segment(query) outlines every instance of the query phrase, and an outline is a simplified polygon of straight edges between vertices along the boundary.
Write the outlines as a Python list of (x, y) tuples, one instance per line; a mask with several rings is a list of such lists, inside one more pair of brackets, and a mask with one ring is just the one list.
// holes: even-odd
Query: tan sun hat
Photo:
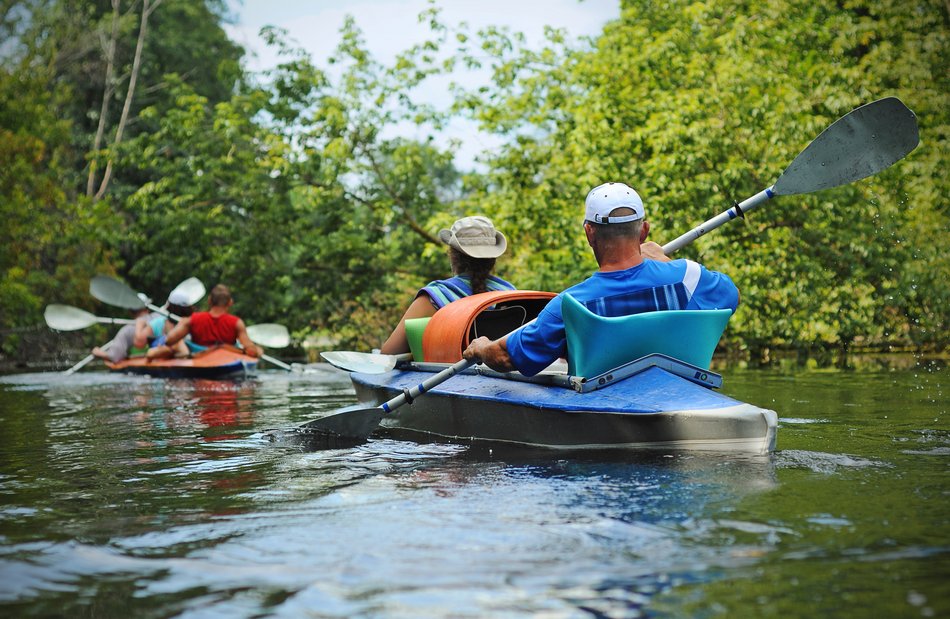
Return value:
[(451, 229), (441, 229), (438, 237), (445, 243), (469, 256), (476, 258), (496, 258), (504, 253), (507, 247), (507, 241), (505, 236), (497, 230), (489, 219), (483, 216), (472, 216), (459, 219), (452, 225)]

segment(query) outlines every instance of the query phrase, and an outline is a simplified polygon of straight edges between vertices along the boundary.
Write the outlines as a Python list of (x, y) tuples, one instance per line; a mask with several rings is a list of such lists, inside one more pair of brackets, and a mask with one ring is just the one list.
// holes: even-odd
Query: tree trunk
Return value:
[[(116, 130), (116, 135), (112, 145), (113, 149), (121, 143), (125, 127), (127, 123), (141, 62), (141, 57), (147, 30), (147, 25), (150, 14), (161, 4), (162, 0), (156, 0), (153, 5), (149, 0), (143, 0), (143, 6), (140, 29), (137, 42), (129, 84), (120, 120)], [(97, 201), (102, 198), (106, 191), (110, 182), (114, 158), (110, 155), (99, 190), (94, 194)]]
[[(115, 91), (114, 63), (117, 43), (120, 12), (120, 0), (112, 0), (113, 13), (110, 37), (107, 49), (107, 63), (104, 84), (104, 90), (97, 130), (92, 148), (93, 154), (100, 149), (104, 135), (107, 118), (112, 97)], [(91, 197), (94, 193), (97, 167), (96, 160), (91, 159), (87, 182), (86, 195)]]

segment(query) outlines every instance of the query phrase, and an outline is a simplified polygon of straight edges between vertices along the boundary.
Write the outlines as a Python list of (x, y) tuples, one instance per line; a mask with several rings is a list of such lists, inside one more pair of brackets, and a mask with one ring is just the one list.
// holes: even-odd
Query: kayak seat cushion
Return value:
[(421, 362), (424, 360), (422, 342), (425, 329), (432, 317), (424, 317), (422, 318), (406, 319), (405, 324), (406, 334), (411, 353), (414, 361)]
[(679, 310), (647, 312), (628, 316), (614, 317), (598, 316), (571, 296), (566, 294), (562, 298), (562, 314), (565, 325), (568, 353), (568, 371), (570, 375), (591, 378), (649, 354), (660, 353), (705, 369), (709, 368), (713, 354), (732, 313), (731, 309), (711, 310)]

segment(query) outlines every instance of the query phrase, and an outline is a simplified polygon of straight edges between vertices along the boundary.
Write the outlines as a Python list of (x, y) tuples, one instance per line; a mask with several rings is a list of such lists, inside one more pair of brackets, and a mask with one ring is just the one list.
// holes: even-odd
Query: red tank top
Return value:
[(193, 342), (202, 346), (210, 346), (218, 344), (234, 344), (237, 338), (236, 324), (240, 318), (230, 314), (223, 314), (215, 317), (209, 312), (196, 312), (191, 315), (190, 322), (190, 331)]

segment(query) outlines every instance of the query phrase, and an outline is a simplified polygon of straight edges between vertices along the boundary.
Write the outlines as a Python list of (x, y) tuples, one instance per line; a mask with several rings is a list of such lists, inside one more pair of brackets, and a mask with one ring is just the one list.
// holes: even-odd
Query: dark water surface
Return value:
[(266, 440), (267, 428), (289, 428), (355, 401), (346, 375), (318, 365), (293, 375), (268, 371), (250, 382), (165, 381), (87, 372), (68, 377), (52, 373), (0, 377), (0, 614), (7, 616), (180, 617), (821, 617), (949, 617), (950, 613), (950, 436), (947, 367), (932, 362), (903, 370), (845, 371), (725, 371), (725, 393), (779, 412), (778, 452), (768, 456), (609, 453), (577, 454), (488, 450), (445, 444), (419, 444), (379, 438), (353, 449), (311, 452)]

